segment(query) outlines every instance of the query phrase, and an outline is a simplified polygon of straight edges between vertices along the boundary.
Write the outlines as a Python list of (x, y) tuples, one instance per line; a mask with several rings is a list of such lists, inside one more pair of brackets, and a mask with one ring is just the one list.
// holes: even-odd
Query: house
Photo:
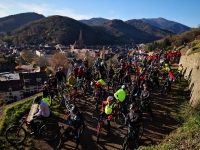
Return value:
[(20, 100), (24, 98), (23, 87), (23, 81), (21, 80), (8, 80), (6, 81), (0, 81), (0, 92), (3, 93), (3, 103), (7, 103), (9, 102), (16, 101)]
[(24, 94), (26, 96), (32, 95), (36, 93), (38, 93), (38, 91), (42, 88), (44, 81), (47, 81), (47, 77), (46, 72), (34, 72), (30, 73), (19, 73), (20, 80), (24, 81), (23, 82)]

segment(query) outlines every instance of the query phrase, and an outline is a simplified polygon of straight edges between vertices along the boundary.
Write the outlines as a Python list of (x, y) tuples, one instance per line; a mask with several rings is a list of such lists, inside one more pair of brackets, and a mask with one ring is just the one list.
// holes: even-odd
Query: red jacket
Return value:
[(170, 70), (169, 75), (172, 79), (173, 80), (175, 80), (175, 78), (172, 72)]

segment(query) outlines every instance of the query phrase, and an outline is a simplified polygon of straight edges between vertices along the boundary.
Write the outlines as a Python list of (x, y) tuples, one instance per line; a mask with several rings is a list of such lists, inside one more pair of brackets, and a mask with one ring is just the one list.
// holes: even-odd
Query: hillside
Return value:
[(191, 28), (182, 24), (172, 21), (166, 20), (168, 19), (160, 18), (152, 18), (146, 19), (148, 18), (142, 18), (144, 19), (140, 19), (140, 20), (149, 24), (156, 27), (163, 29), (168, 30), (174, 33), (182, 33), (191, 29)]
[(135, 27), (140, 30), (150, 34), (151, 35), (158, 37), (161, 37), (162, 38), (167, 36), (171, 34), (175, 34), (174, 33), (167, 30), (166, 30), (159, 28), (156, 27), (142, 21), (137, 19), (134, 19), (125, 21), (127, 23)]
[(20, 13), (22, 14), (11, 15), (6, 17), (0, 18), (0, 32), (4, 32), (13, 30), (20, 27), (21, 26), (28, 23), (29, 22), (37, 20), (44, 18), (44, 16), (36, 13)]
[(116, 20), (111, 20), (101, 24), (95, 25), (93, 27), (100, 31), (105, 32), (106, 32), (111, 35), (115, 35), (117, 37), (121, 37), (125, 39), (128, 39), (133, 40), (137, 43), (144, 43), (153, 41), (159, 39), (159, 37), (154, 36), (147, 33), (143, 31), (139, 30), (135, 27), (122, 21), (123, 20), (118, 20), (114, 19)]
[(86, 20), (87, 19), (83, 20), (79, 20), (79, 21), (88, 25), (94, 25), (102, 23), (109, 21), (108, 19), (102, 18), (93, 18)]
[(19, 41), (25, 42), (36, 43), (51, 42), (65, 44), (67, 45), (72, 44), (79, 38), (80, 30), (82, 30), (82, 34), (84, 42), (84, 44), (88, 45), (105, 44), (113, 44), (117, 42), (107, 35), (103, 33), (96, 31), (91, 27), (78, 21), (71, 18), (60, 16), (50, 16), (37, 21), (31, 22), (13, 31), (12, 32), (12, 37), (9, 38), (15, 39), (15, 37), (17, 37)]

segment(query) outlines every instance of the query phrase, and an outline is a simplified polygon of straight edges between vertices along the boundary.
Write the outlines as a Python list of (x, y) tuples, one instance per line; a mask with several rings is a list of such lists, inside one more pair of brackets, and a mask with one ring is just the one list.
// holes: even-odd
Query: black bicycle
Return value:
[(136, 133), (139, 134), (138, 137), (139, 135), (139, 140), (140, 140), (143, 134), (144, 128), (142, 123), (141, 122), (138, 126), (138, 133), (136, 131), (137, 129), (132, 127), (128, 129), (128, 132), (124, 138), (123, 145), (122, 144), (123, 150), (127, 150), (131, 147), (130, 146), (131, 141), (134, 141), (134, 147), (130, 149), (137, 149), (139, 145), (138, 144), (140, 143), (137, 143), (135, 136)]
[(115, 115), (114, 120), (115, 125), (117, 128), (124, 127), (122, 126), (126, 125), (126, 120), (127, 120), (125, 115), (124, 112), (126, 110), (123, 109), (125, 104), (124, 104), (120, 102), (118, 102), (118, 110), (119, 110), (117, 114)]

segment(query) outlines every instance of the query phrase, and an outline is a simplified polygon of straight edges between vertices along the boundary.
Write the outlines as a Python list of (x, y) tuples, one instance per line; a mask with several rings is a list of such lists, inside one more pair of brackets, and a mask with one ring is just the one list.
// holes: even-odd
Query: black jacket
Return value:
[(141, 123), (142, 116), (142, 112), (138, 109), (139, 110), (134, 111), (136, 112), (132, 111), (131, 112), (127, 114), (127, 120), (129, 124), (129, 126), (133, 126), (132, 127), (139, 125), (140, 121)]
[(64, 72), (63, 71), (59, 72), (60, 71), (56, 72), (55, 77), (56, 77), (58, 81), (62, 81), (64, 77), (65, 81), (66, 81), (66, 76)]

